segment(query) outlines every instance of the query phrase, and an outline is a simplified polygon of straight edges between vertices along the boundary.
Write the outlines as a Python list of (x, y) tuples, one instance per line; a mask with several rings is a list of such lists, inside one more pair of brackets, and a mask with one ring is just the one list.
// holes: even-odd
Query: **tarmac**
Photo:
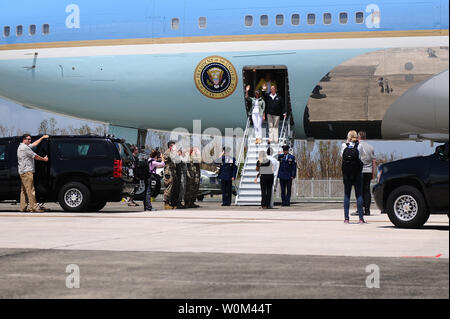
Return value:
[[(447, 215), (432, 215), (423, 229), (397, 229), (374, 206), (371, 216), (366, 217), (368, 224), (358, 225), (358, 216), (352, 216), (351, 225), (344, 224), (342, 204), (330, 203), (299, 203), (266, 211), (255, 207), (222, 207), (216, 202), (201, 202), (202, 208), (182, 210), (162, 210), (162, 202), (153, 204), (160, 211), (144, 213), (142, 207), (129, 207), (124, 203), (109, 204), (100, 213), (66, 213), (56, 204), (45, 205), (52, 211), (38, 214), (18, 212), (18, 206), (0, 203), (0, 298), (176, 298), (225, 299), (229, 298), (294, 299), (319, 299), (440, 298), (449, 299), (449, 221)], [(80, 288), (71, 289), (65, 284), (70, 272), (66, 272), (68, 265), (77, 265), (80, 275)], [(379, 281), (378, 287), (369, 287), (368, 281), (376, 271)]]

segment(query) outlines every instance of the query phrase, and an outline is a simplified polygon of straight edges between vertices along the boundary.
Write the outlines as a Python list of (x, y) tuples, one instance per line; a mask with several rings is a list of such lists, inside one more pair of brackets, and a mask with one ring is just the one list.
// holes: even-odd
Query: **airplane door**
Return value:
[(184, 37), (185, 15), (185, 10), (186, 0), (178, 0), (176, 1), (154, 1), (153, 11), (152, 34), (155, 43), (159, 42), (163, 43), (168, 40), (168, 38)]
[(8, 159), (6, 155), (6, 151), (7, 145), (6, 143), (0, 143), (0, 199), (9, 199), (10, 186), (9, 182), (10, 174), (10, 169), (7, 161)]

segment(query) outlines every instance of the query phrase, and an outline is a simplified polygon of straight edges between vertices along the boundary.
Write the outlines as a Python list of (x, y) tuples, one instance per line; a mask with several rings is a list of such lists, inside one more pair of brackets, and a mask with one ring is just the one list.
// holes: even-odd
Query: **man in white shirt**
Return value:
[(34, 184), (35, 160), (48, 162), (48, 156), (42, 157), (36, 154), (32, 149), (35, 148), (41, 143), (43, 139), (46, 139), (50, 136), (45, 135), (33, 143), (31, 143), (31, 136), (28, 134), (24, 134), (22, 138), (22, 142), (19, 146), (17, 151), (18, 163), (18, 170), (21, 180), (20, 210), (22, 212), (43, 212), (43, 210), (39, 208), (36, 202)]
[[(270, 142), (269, 144), (269, 147), (267, 151), (267, 157), (272, 164), (272, 173), (276, 176), (278, 172), (279, 168), (279, 162), (273, 156), (273, 150), (270, 146)], [(269, 208), (273, 208), (273, 198), (272, 196), (271, 201)], [(276, 187), (277, 180), (274, 180), (275, 185), (275, 189)]]

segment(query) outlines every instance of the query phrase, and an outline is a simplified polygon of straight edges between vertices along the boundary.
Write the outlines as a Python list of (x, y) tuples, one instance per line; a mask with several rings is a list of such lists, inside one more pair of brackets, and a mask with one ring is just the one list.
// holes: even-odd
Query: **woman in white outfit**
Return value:
[(248, 93), (250, 89), (250, 85), (247, 85), (246, 89), (246, 93), (245, 97), (247, 101), (251, 102), (252, 106), (250, 111), (248, 115), (252, 117), (252, 122), (253, 120), (256, 142), (256, 144), (260, 144), (262, 141), (262, 123), (265, 119), (265, 101), (261, 97), (259, 91), (255, 91), (255, 97), (249, 97)]

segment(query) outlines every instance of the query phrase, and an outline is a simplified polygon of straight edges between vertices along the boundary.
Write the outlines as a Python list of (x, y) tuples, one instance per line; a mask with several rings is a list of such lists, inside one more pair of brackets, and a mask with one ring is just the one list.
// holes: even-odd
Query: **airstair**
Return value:
[[(238, 158), (238, 178), (240, 175), (240, 181), (235, 202), (236, 205), (243, 206), (259, 206), (261, 203), (261, 195), (260, 184), (254, 182), (257, 175), (256, 165), (260, 151), (267, 151), (269, 145), (269, 138), (263, 138), (261, 144), (256, 144), (256, 139), (254, 138), (253, 129), (250, 125), (250, 120), (248, 120), (245, 132), (243, 138)], [(270, 144), (272, 151), (272, 156), (276, 158), (278, 154), (282, 149), (283, 145), (293, 146), (294, 137), (291, 129), (289, 116), (283, 120), (282, 128), (280, 132), (278, 144)], [(277, 183), (278, 170), (274, 173), (275, 177), (274, 186), (272, 190), (272, 206), (273, 204), (273, 199)]]

